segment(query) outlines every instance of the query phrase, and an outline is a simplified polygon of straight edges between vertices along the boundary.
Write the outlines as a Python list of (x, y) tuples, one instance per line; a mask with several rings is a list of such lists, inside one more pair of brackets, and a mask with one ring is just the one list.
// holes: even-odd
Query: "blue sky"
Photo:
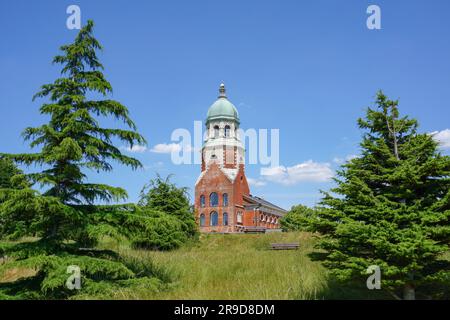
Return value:
[[(107, 78), (114, 87), (113, 98), (127, 105), (140, 131), (149, 142), (147, 150), (133, 154), (143, 162), (145, 169), (134, 172), (118, 165), (113, 172), (99, 175), (89, 174), (90, 180), (124, 187), (129, 193), (129, 201), (136, 201), (142, 186), (158, 172), (164, 176), (173, 172), (173, 181), (192, 190), (201, 168), (197, 165), (172, 165), (169, 154), (151, 152), (156, 144), (169, 144), (172, 131), (177, 128), (193, 129), (194, 120), (204, 120), (208, 107), (215, 101), (219, 84), (224, 81), (229, 98), (239, 109), (242, 128), (280, 128), (280, 168), (271, 171), (271, 176), (261, 176), (259, 165), (247, 165), (247, 176), (252, 179), (252, 193), (287, 208), (298, 203), (313, 205), (320, 199), (319, 189), (328, 189), (332, 184), (324, 179), (345, 159), (357, 154), (361, 134), (356, 125), (356, 120), (373, 101), (377, 90), (382, 88), (389, 97), (400, 99), (400, 111), (418, 119), (423, 132), (440, 131), (444, 153), (450, 152), (450, 116), (449, 100), (450, 86), (450, 25), (448, 21), (449, 1), (314, 0), (306, 1), (99, 1), (10, 1), (0, 0), (0, 27), (2, 38), (0, 53), (0, 151), (13, 153), (31, 151), (20, 135), (24, 127), (41, 125), (46, 119), (37, 112), (42, 100), (32, 102), (31, 98), (42, 84), (49, 83), (58, 77), (60, 69), (50, 63), (61, 45), (71, 42), (77, 32), (66, 28), (66, 8), (72, 4), (80, 5), (83, 24), (88, 18), (96, 21), (95, 34), (105, 49), (100, 55)], [(379, 5), (382, 13), (382, 30), (370, 30), (366, 27), (367, 7), (371, 4)]]

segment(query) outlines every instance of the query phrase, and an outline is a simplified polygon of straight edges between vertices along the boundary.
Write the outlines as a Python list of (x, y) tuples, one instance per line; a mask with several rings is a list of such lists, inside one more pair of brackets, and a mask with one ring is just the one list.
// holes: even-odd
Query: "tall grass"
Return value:
[[(310, 235), (306, 233), (273, 233), (258, 235), (230, 235), (216, 234), (202, 235), (198, 243), (188, 245), (178, 250), (167, 252), (154, 252), (142, 250), (134, 250), (123, 244), (115, 245), (111, 243), (107, 245), (118, 251), (123, 255), (136, 257), (145, 261), (151, 261), (155, 270), (160, 270), (162, 278), (171, 279), (171, 283), (166, 289), (156, 293), (143, 290), (116, 294), (118, 299), (192, 299), (196, 300), (213, 299), (266, 299), (270, 300), (285, 299), (319, 299), (323, 298), (321, 294), (326, 288), (325, 270), (317, 262), (313, 262), (308, 258), (307, 254), (312, 251), (313, 241)], [(269, 244), (273, 242), (300, 242), (300, 250), (276, 251), (268, 250)]]
[[(134, 266), (133, 270), (141, 270), (147, 274), (153, 275), (158, 284), (148, 288), (145, 284), (132, 288), (123, 288), (111, 293), (100, 293), (94, 296), (80, 294), (76, 299), (189, 299), (196, 300), (219, 299), (227, 300), (232, 299), (264, 299), (268, 300), (289, 299), (392, 299), (385, 291), (367, 290), (364, 282), (357, 286), (339, 284), (327, 279), (327, 273), (320, 263), (311, 260), (309, 253), (313, 252), (314, 240), (310, 233), (291, 232), (254, 235), (203, 234), (198, 242), (192, 243), (173, 251), (163, 252), (131, 249), (130, 244), (125, 239), (118, 241), (107, 238), (102, 241), (100, 248), (113, 250), (119, 253), (129, 265)], [(26, 269), (14, 269), (0, 276), (0, 284), (11, 282), (33, 275), (37, 270)], [(300, 242), (300, 250), (274, 251), (268, 249), (270, 243), (279, 243), (282, 242)], [(450, 260), (450, 251), (443, 258)], [(0, 259), (0, 264), (5, 263)]]

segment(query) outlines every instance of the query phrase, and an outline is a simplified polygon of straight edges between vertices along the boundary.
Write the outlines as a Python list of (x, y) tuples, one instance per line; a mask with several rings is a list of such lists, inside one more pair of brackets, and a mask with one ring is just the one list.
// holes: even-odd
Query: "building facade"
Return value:
[(201, 232), (216, 232), (229, 233), (250, 231), (254, 229), (278, 229), (280, 225), (279, 220), (287, 211), (261, 198), (251, 195), (248, 183), (245, 174), (245, 150), (238, 132), (240, 122), (237, 108), (227, 99), (225, 87), (222, 83), (219, 89), (219, 97), (208, 110), (206, 122), (206, 137), (201, 151), (202, 155), (201, 173), (195, 185), (195, 209), (196, 219)]

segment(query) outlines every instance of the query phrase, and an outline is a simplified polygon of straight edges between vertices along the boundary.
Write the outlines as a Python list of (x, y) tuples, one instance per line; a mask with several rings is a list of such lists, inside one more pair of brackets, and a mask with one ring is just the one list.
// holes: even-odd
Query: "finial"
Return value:
[(219, 98), (226, 98), (226, 92), (225, 85), (222, 83), (221, 82), (219, 89)]

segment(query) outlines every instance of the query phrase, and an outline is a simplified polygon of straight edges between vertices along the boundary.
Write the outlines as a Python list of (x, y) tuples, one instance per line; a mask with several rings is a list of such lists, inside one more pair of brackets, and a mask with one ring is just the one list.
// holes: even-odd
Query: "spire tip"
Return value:
[(224, 83), (221, 83), (219, 89), (219, 98), (226, 98), (226, 91)]

